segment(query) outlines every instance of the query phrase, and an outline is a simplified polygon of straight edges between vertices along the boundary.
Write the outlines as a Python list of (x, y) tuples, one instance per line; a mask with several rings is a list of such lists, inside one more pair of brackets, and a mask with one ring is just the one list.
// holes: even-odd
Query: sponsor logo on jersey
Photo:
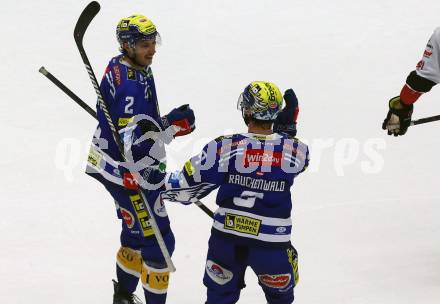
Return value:
[(128, 228), (132, 229), (133, 228), (135, 223), (135, 219), (132, 213), (128, 210), (124, 208), (120, 207), (120, 210), (122, 217)]
[(114, 170), (113, 168), (113, 175), (118, 176), (116, 177), (121, 177), (121, 174), (119, 169), (115, 168)]
[(232, 279), (233, 275), (233, 273), (212, 261), (211, 260), (207, 260), (206, 265), (206, 272), (211, 279), (215, 282), (220, 285), (223, 285), (227, 283)]
[(124, 187), (131, 190), (135, 190), (139, 189), (139, 186), (136, 181), (134, 177), (131, 173), (127, 172), (123, 174), (123, 183)]
[(225, 215), (224, 225), (224, 229), (236, 231), (242, 233), (254, 235), (258, 236), (260, 230), (261, 220), (245, 216), (227, 213)]
[(120, 69), (118, 65), (114, 65), (116, 66), (113, 66), (113, 70), (115, 75), (115, 78), (117, 86), (121, 85), (121, 74)]
[(424, 57), (426, 58), (430, 58), (432, 56), (433, 52), (428, 50), (425, 50), (423, 56)]
[(188, 175), (188, 176), (192, 176), (194, 174), (195, 170), (195, 169), (190, 160), (188, 160), (185, 164), (184, 166), (185, 170)]
[(228, 178), (228, 183), (232, 184), (236, 184), (245, 187), (258, 190), (276, 192), (280, 192), (284, 191), (286, 182), (277, 180), (278, 181), (274, 181), (263, 179), (258, 179), (246, 176), (243, 176), (239, 174), (231, 174)]
[(276, 230), (276, 232), (280, 234), (284, 234), (287, 230), (287, 228), (285, 227), (279, 226), (281, 227), (277, 227)]
[(89, 151), (88, 159), (88, 163), (89, 163), (95, 167), (99, 167), (99, 165), (103, 157), (97, 150), (92, 147), (94, 146), (92, 146)]
[(161, 294), (166, 293), (168, 287), (169, 281), (169, 271), (163, 270), (154, 270), (150, 268), (147, 264), (143, 263), (141, 275), (141, 281), (145, 288), (151, 292)]
[(259, 282), (267, 287), (279, 289), (284, 288), (288, 286), (291, 280), (291, 274), (280, 274), (274, 275), (264, 274), (262, 275), (258, 275)]
[(150, 286), (150, 288), (157, 290), (162, 290), (166, 291), (168, 287), (169, 281), (169, 272), (165, 272), (167, 273), (150, 273), (148, 274), (146, 283)]
[(129, 197), (131, 201), (134, 209), (141, 225), (141, 228), (145, 237), (150, 236), (154, 234), (153, 230), (149, 221), (149, 216), (148, 212), (146, 208), (141, 200), (139, 195), (133, 195)]
[(134, 69), (128, 68), (127, 69), (127, 79), (130, 80), (135, 81), (136, 79), (136, 71)]
[(249, 149), (245, 151), (244, 160), (244, 167), (255, 166), (264, 166), (277, 167), (281, 167), (282, 157), (282, 153), (278, 152), (266, 151), (262, 149)]
[(133, 121), (133, 117), (127, 118), (120, 117), (118, 120), (118, 126), (123, 127), (127, 126), (129, 123)]
[(258, 140), (264, 140), (271, 139), (267, 137), (269, 136), (254, 135), (251, 137)]

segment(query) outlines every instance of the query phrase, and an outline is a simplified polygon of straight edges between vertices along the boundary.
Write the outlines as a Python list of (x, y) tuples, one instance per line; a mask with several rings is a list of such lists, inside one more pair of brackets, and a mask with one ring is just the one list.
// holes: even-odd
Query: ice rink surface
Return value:
[[(300, 282), (296, 289), (296, 303), (317, 304), (439, 304), (440, 294), (440, 122), (412, 127), (404, 137), (388, 138), (380, 127), (387, 110), (387, 99), (398, 94), (408, 74), (420, 59), (426, 43), (434, 28), (440, 25), (440, 4), (439, 0), (413, 1), (396, 0), (328, 1), (199, 0), (195, 1), (101, 1), (102, 8), (85, 35), (84, 45), (96, 74), (100, 78), (109, 59), (119, 53), (114, 31), (118, 20), (135, 12), (143, 13), (155, 21), (164, 41), (156, 54), (153, 65), (162, 115), (184, 103), (190, 103), (196, 114), (197, 130), (191, 135), (174, 141), (168, 148), (169, 169), (177, 169), (210, 139), (222, 134), (245, 131), (245, 126), (235, 106), (238, 95), (248, 83), (254, 80), (274, 81), (284, 90), (292, 86), (298, 95), (301, 107), (298, 136), (308, 142), (311, 148), (311, 169), (297, 179), (293, 191), (293, 242), (300, 254)], [(0, 303), (111, 303), (115, 256), (118, 246), (119, 225), (112, 200), (100, 184), (83, 173), (88, 147), (97, 123), (37, 71), (43, 65), (93, 107), (96, 98), (73, 39), (73, 29), (78, 17), (88, 1), (16, 1), (2, 2), (0, 94), (1, 98), (0, 118), (2, 133), (1, 155), (0, 220)], [(169, 203), (167, 207), (177, 241), (173, 259), (178, 270), (171, 277), (168, 303), (204, 303), (205, 291), (202, 280), (211, 220), (195, 206), (182, 206)], [(436, 87), (415, 105), (414, 119), (440, 113), (440, 88)], [(238, 303), (266, 303), (252, 272), (247, 271), (247, 284)], [(213, 210), (215, 197), (211, 195), (203, 201)]]

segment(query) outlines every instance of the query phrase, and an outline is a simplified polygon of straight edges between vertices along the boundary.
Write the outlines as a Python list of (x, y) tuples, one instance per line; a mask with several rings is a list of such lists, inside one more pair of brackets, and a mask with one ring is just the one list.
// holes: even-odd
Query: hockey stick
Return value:
[(87, 104), (80, 98), (68, 88), (60, 81), (42, 66), (39, 70), (39, 72), (43, 74), (45, 76), (66, 94), (70, 97), (82, 108), (86, 111), (92, 116), (96, 119), (97, 119), (97, 115), (95, 111)]
[(422, 124), (430, 122), (439, 121), (440, 119), (440, 115), (435, 115), (437, 116), (434, 116), (423, 118), (417, 120), (411, 121), (411, 126)]
[[(66, 94), (70, 97), (81, 107), (97, 120), (97, 115), (95, 111), (87, 104), (80, 98), (68, 88), (59, 80), (52, 74), (43, 67), (42, 66), (39, 70), (40, 74), (41, 73), (45, 76)], [(193, 203), (196, 205), (209, 216), (213, 219), (214, 215), (213, 212), (205, 205), (200, 201), (197, 201)]]
[[(81, 14), (76, 24), (74, 31), (74, 38), (82, 59), (98, 98), (98, 102), (104, 113), (107, 123), (111, 130), (114, 140), (117, 145), (123, 161), (127, 162), (122, 141), (118, 132), (117, 131), (109, 113), (109, 109), (108, 105), (102, 96), (97, 80), (85, 51), (83, 44), (83, 37), (90, 23), (100, 10), (100, 6), (98, 2), (92, 1), (86, 7)], [(153, 231), (169, 271), (173, 273), (176, 269), (171, 259), (170, 255), (163, 238), (156, 221), (153, 215), (153, 211), (149, 205), (142, 190), (137, 190), (139, 201), (133, 205), (140, 228), (144, 233), (144, 237), (149, 225)]]

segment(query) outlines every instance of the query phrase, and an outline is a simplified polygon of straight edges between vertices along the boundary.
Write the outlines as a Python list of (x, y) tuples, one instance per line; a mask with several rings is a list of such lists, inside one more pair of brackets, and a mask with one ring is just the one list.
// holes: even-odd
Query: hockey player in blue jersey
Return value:
[[(124, 143), (132, 143), (149, 131), (167, 129), (168, 143), (173, 137), (189, 134), (194, 130), (195, 115), (188, 105), (184, 105), (171, 111), (168, 115), (160, 116), (153, 74), (150, 66), (156, 50), (156, 44), (160, 42), (160, 36), (151, 20), (141, 15), (133, 15), (121, 20), (117, 26), (117, 37), (120, 47), (121, 54), (111, 59), (105, 71), (100, 87), (103, 98), (108, 104), (111, 118)], [(126, 304), (139, 302), (133, 294), (141, 277), (147, 304), (165, 304), (169, 277), (169, 273), (151, 226), (140, 226), (136, 219), (137, 207), (140, 203), (136, 190), (138, 186), (134, 181), (129, 169), (121, 165), (122, 159), (116, 143), (113, 138), (103, 110), (97, 105), (98, 124), (88, 158), (87, 173), (101, 182), (112, 196), (116, 204), (118, 217), (122, 220), (121, 245), (116, 258), (116, 267), (118, 282), (114, 282), (114, 304)], [(131, 161), (148, 169), (153, 168), (164, 170), (164, 147), (157, 149), (157, 143), (150, 139), (136, 144), (129, 144), (126, 153)], [(173, 252), (175, 243), (166, 210), (159, 196), (159, 191), (144, 190), (146, 196), (169, 253)], [(133, 127), (132, 121), (141, 115), (146, 116)], [(153, 153), (157, 157), (149, 157), (153, 149), (158, 150)]]
[[(245, 122), (248, 127), (248, 133), (220, 137), (208, 143), (203, 149), (201, 153), (187, 161), (181, 171), (166, 174), (165, 183), (167, 191), (163, 193), (163, 198), (173, 201), (186, 202), (194, 202), (218, 187), (216, 202), (218, 206), (214, 216), (203, 282), (207, 289), (207, 304), (229, 304), (238, 302), (241, 289), (245, 287), (244, 276), (247, 267), (251, 267), (258, 277), (258, 282), (264, 291), (267, 302), (271, 304), (285, 304), (292, 303), (294, 299), (294, 287), (298, 281), (297, 253), (290, 241), (292, 229), (291, 210), (292, 212), (291, 188), (296, 177), (305, 170), (309, 162), (308, 147), (296, 138), (297, 99), (292, 89), (287, 90), (284, 96), (287, 104), (280, 114), (283, 97), (277, 86), (268, 82), (256, 81), (247, 86), (240, 96), (238, 104)], [(272, 126), (274, 121), (276, 133), (272, 132)]]

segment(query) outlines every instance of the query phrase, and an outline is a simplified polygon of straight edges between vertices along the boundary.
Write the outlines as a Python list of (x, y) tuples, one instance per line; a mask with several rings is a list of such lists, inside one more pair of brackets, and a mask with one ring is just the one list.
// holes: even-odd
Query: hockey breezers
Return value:
[[(61, 90), (67, 95), (73, 99), (76, 103), (93, 117), (97, 120), (97, 115), (95, 111), (79, 97), (67, 87), (58, 79), (51, 73), (48, 71), (43, 67), (39, 68), (39, 72), (45, 76)], [(213, 218), (214, 216), (213, 211), (212, 211), (205, 205), (200, 201), (199, 200), (193, 203), (200, 208), (203, 211), (210, 217)]]
[[(99, 105), (103, 111), (114, 140), (117, 145), (123, 161), (127, 162), (122, 141), (120, 136), (116, 129), (109, 112), (109, 108), (107, 102), (103, 99), (97, 80), (86, 53), (83, 44), (83, 37), (90, 23), (100, 10), (100, 6), (98, 2), (92, 1), (86, 7), (81, 14), (76, 24), (74, 31), (74, 38), (84, 64), (97, 96)], [(153, 211), (147, 202), (145, 195), (142, 190), (137, 190), (137, 194), (139, 195), (140, 203), (136, 206), (140, 213), (136, 212), (137, 221), (142, 231), (145, 225), (149, 224), (155, 236), (162, 254), (167, 265), (167, 269), (173, 273), (176, 269), (174, 265), (156, 221), (153, 215)], [(147, 222), (142, 222), (139, 214), (149, 213)]]

